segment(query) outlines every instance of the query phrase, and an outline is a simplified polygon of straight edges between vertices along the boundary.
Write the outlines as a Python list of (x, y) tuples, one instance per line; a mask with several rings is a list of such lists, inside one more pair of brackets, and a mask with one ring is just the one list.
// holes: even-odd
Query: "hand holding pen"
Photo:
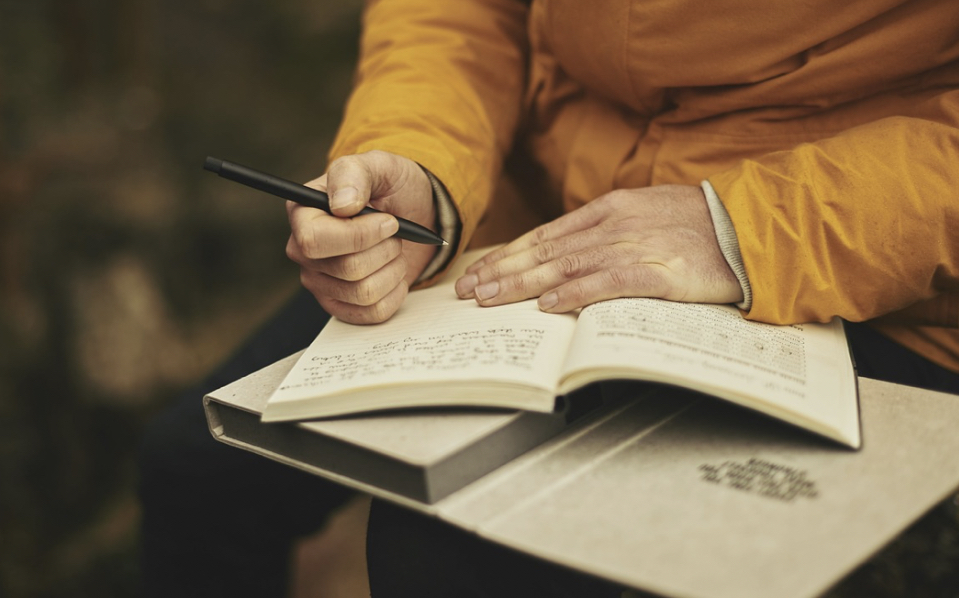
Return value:
[[(434, 223), (435, 217), (431, 185), (426, 175), (415, 162), (397, 155), (379, 151), (341, 157), (332, 163), (327, 173), (303, 186), (211, 158), (204, 166), (228, 178), (291, 200), (287, 205), (291, 231), (286, 254), (300, 266), (302, 283), (329, 314), (348, 322), (365, 324), (385, 321), (398, 310), (408, 291), (435, 253), (437, 245), (427, 245), (424, 241), (442, 244), (442, 240), (412, 223)], [(322, 204), (324, 196), (310, 194), (309, 189), (328, 192), (328, 213)], [(303, 200), (310, 197), (321, 203), (306, 207)], [(414, 238), (419, 242), (401, 241), (401, 237)], [(401, 229), (398, 218), (408, 221)]]
[[(333, 215), (328, 194), (324, 191), (303, 185), (238, 164), (212, 157), (207, 157), (204, 164), (206, 170), (214, 172), (222, 177), (288, 200), (303, 206), (322, 210)], [(430, 229), (403, 218), (397, 217), (398, 229), (395, 235), (401, 239), (429, 245), (443, 245), (447, 243)], [(373, 214), (381, 212), (367, 205), (360, 210), (359, 215)]]

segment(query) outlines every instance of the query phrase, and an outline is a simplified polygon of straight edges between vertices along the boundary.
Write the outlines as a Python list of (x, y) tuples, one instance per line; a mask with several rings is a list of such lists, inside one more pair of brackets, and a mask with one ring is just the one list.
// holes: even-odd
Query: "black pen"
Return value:
[[(204, 163), (204, 169), (211, 171), (222, 177), (308, 207), (317, 208), (331, 214), (327, 193), (234, 163), (208, 156)], [(396, 217), (400, 228), (394, 236), (417, 243), (431, 245), (447, 245), (446, 241), (427, 228), (408, 220)], [(367, 205), (358, 215), (381, 212)]]

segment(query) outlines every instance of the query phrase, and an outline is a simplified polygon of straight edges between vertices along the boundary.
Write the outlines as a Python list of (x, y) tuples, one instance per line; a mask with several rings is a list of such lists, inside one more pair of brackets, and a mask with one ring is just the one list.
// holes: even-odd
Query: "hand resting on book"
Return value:
[(526, 234), (475, 262), (457, 282), (456, 291), (461, 298), (475, 298), (480, 305), (491, 306), (538, 297), (540, 310), (557, 313), (566, 312), (603, 300), (621, 297), (647, 297), (699, 303), (733, 303), (743, 300), (742, 288), (721, 252), (703, 192), (696, 186), (665, 185), (645, 188), (613, 191)]

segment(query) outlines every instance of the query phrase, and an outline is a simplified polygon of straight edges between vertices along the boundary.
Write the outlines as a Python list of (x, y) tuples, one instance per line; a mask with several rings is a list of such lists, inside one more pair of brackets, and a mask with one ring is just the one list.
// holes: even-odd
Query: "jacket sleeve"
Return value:
[(485, 209), (512, 141), (519, 117), (526, 70), (526, 5), (516, 0), (370, 0), (366, 5), (356, 79), (339, 131), (330, 152), (330, 159), (377, 149), (409, 157), (432, 173), (444, 184), (457, 209), (462, 228), (459, 251), (467, 243)]
[(906, 116), (890, 117), (856, 127), (829, 138), (750, 160), (708, 178), (733, 221), (753, 297), (749, 319), (782, 324), (829, 320), (836, 315), (855, 322), (886, 316), (894, 321), (959, 326), (959, 102), (959, 91), (949, 91), (925, 100)]

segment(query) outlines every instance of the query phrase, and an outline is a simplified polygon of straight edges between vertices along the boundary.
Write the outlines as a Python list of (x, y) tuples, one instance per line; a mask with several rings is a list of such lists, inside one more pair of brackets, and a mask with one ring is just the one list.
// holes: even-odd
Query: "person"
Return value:
[[(311, 313), (309, 336), (327, 315), (371, 326), (395, 314), (411, 288), (434, 281), (465, 248), (501, 239), (511, 242), (474, 263), (455, 285), (461, 298), (489, 306), (535, 297), (544, 311), (559, 313), (611, 297), (636, 296), (738, 305), (746, 319), (782, 324), (844, 319), (860, 374), (959, 393), (959, 256), (959, 103), (959, 4), (923, 0), (835, 3), (688, 2), (497, 0), (375, 0), (367, 2), (356, 81), (324, 175), (309, 184), (329, 191), (333, 215), (290, 205), (288, 256), (300, 265), (304, 294), (245, 349), (263, 356), (232, 367), (231, 376), (286, 353), (268, 348), (301, 313)], [(395, 507), (374, 502), (367, 541), (373, 596), (619, 595), (611, 584), (514, 553)], [(187, 453), (170, 449), (176, 440), (157, 432), (144, 461), (145, 546), (174, 546), (178, 528), (199, 525), (182, 505), (201, 495), (177, 462), (212, 468), (208, 447)], [(299, 476), (267, 500), (285, 503), (286, 532), (260, 548), (281, 556), (295, 533), (314, 528), (325, 511), (299, 503), (342, 501), (336, 490)], [(396, 240), (393, 214), (436, 228), (451, 244), (445, 250)], [(160, 524), (175, 501), (181, 526)], [(368, 203), (388, 213), (351, 218)], [(258, 531), (250, 530), (243, 546), (257, 546)], [(505, 193), (507, 180), (521, 192)]]

